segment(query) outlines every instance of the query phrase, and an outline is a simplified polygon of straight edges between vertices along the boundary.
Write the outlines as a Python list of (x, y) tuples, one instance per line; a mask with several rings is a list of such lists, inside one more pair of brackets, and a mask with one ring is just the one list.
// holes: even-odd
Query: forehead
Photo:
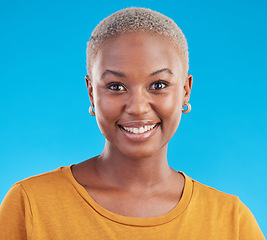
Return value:
[(123, 34), (117, 37), (105, 40), (100, 46), (92, 64), (92, 73), (102, 72), (107, 69), (111, 69), (129, 72), (133, 71), (144, 72), (154, 71), (163, 68), (171, 68), (173, 72), (182, 72), (182, 58), (176, 45), (169, 39), (160, 35), (145, 33), (138, 33), (133, 33)]

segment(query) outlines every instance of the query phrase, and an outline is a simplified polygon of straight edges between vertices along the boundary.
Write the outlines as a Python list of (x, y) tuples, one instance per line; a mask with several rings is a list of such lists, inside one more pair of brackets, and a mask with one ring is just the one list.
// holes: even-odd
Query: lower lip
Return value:
[(150, 130), (143, 133), (137, 133), (137, 134), (129, 132), (125, 130), (121, 127), (119, 127), (121, 131), (124, 135), (125, 136), (130, 140), (134, 142), (141, 142), (145, 141), (154, 135), (158, 129), (160, 125), (161, 124), (157, 124), (154, 128)]

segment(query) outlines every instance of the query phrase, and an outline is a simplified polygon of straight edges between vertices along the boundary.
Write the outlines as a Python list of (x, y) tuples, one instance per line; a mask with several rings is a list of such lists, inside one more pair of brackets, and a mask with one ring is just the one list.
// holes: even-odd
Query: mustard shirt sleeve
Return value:
[(0, 239), (17, 240), (23, 240), (30, 239), (31, 232), (32, 228), (32, 217), (29, 200), (25, 191), (20, 183), (16, 183), (18, 184), (13, 185), (5, 197), (1, 205), (0, 210)]
[(242, 240), (265, 240), (265, 238), (255, 218), (249, 209), (240, 201), (239, 212), (239, 239)]

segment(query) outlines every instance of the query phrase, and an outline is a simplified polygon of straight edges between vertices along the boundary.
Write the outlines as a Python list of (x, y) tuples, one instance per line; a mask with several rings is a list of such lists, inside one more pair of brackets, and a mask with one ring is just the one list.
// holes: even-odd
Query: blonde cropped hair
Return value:
[(92, 64), (92, 61), (101, 43), (103, 43), (106, 39), (118, 36), (124, 33), (131, 32), (146, 32), (155, 33), (161, 35), (170, 39), (177, 45), (179, 50), (183, 57), (185, 66), (186, 73), (188, 70), (189, 64), (188, 47), (186, 39), (180, 28), (176, 24), (173, 20), (158, 12), (154, 11), (150, 9), (143, 8), (131, 7), (116, 12), (104, 19), (96, 26), (91, 35), (91, 37), (87, 44), (87, 70), (89, 75)]

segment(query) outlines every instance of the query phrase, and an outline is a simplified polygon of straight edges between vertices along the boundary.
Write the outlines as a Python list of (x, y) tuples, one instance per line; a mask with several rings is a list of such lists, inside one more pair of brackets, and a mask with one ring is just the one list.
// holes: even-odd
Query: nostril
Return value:
[(137, 115), (141, 115), (146, 113), (150, 111), (151, 109), (149, 97), (143, 89), (142, 87), (138, 88), (137, 88), (131, 92), (128, 96), (128, 100), (125, 107), (125, 112), (129, 114)]
[(151, 109), (150, 104), (146, 102), (142, 102), (144, 103), (130, 103), (126, 105), (125, 110), (126, 113), (136, 115), (141, 115), (146, 113), (150, 111)]

